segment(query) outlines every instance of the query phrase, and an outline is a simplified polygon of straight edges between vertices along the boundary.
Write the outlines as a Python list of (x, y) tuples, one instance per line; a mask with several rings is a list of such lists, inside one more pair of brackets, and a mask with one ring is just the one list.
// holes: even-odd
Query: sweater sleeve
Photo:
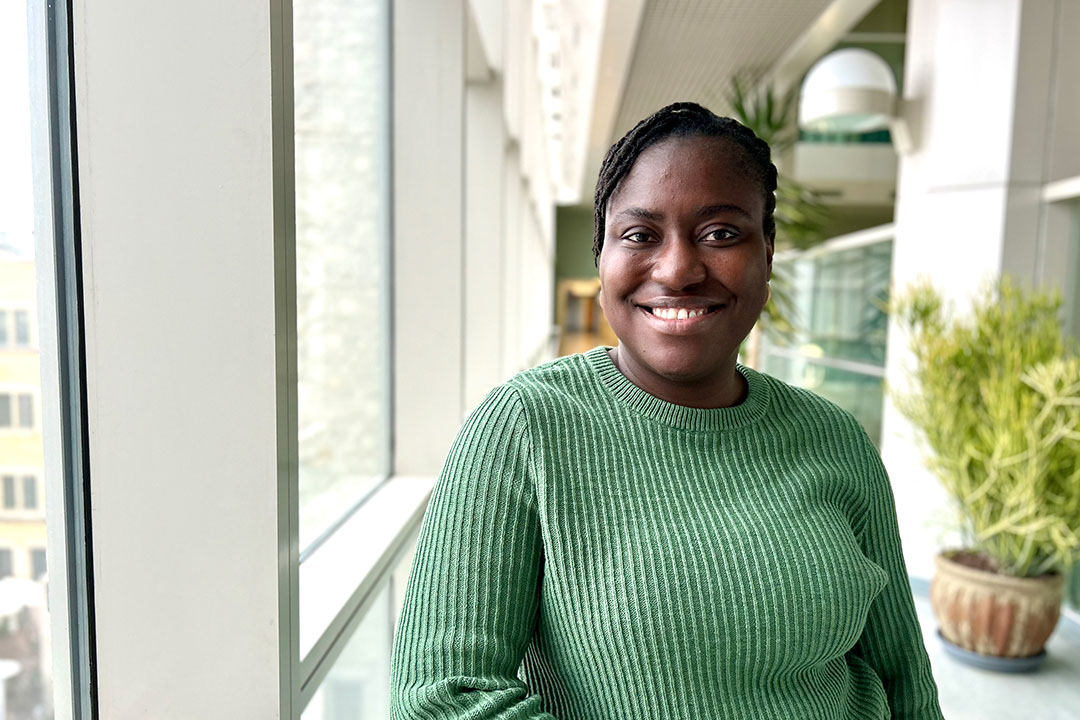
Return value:
[(888, 583), (871, 605), (864, 630), (855, 648), (858, 655), (872, 667), (881, 679), (889, 702), (893, 718), (908, 720), (942, 720), (938, 693), (916, 614), (900, 540), (894, 499), (889, 479), (876, 449), (865, 434), (860, 431), (867, 468), (868, 490), (868, 505), (861, 538), (862, 548), (866, 556), (888, 573)]
[(530, 639), (538, 611), (540, 590), (541, 536), (534, 481), (536, 475), (524, 406), (512, 387), (504, 386), (494, 389), (463, 425), (436, 483), (424, 517), (393, 644), (390, 720), (435, 720), (499, 718), (503, 720), (555, 719), (541, 709), (540, 695), (532, 694), (517, 674)]

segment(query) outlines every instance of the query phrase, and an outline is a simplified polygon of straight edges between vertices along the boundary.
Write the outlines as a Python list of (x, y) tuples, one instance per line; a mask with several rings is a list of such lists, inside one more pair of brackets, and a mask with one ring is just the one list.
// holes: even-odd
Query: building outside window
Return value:
[(44, 577), (49, 568), (46, 565), (46, 556), (44, 547), (36, 547), (30, 549), (30, 572), (33, 580), (39, 580)]
[(25, 347), (30, 345), (30, 328), (29, 313), (24, 310), (16, 310), (14, 313), (15, 327), (15, 345)]
[(9, 549), (5, 548), (0, 550), (0, 579), (13, 576), (13, 552)]
[(19, 413), (19, 426), (22, 428), (34, 428), (35, 403), (33, 394), (23, 393), (18, 395)]
[(45, 548), (31, 548), (31, 570), (33, 579), (38, 580), (47, 575), (47, 554)]
[(8, 314), (6, 310), (0, 310), (0, 348), (5, 347), (8, 343), (8, 329), (7, 325), (8, 319)]
[(37, 485), (37, 480), (35, 476), (27, 475), (23, 477), (23, 508), (29, 510), (34, 510), (38, 509)]
[(0, 393), (0, 428), (7, 428), (12, 427), (13, 423), (12, 402), (12, 396), (8, 393)]
[(16, 494), (16, 478), (12, 475), (5, 475), (3, 478), (3, 505), (4, 509), (14, 509), (17, 507)]

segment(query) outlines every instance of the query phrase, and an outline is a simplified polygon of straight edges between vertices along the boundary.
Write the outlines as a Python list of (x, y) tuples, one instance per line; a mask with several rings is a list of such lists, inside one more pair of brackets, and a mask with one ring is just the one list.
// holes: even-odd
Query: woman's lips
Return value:
[(672, 306), (654, 307), (639, 305), (638, 308), (649, 320), (665, 330), (688, 330), (714, 316), (727, 306), (720, 304), (707, 307), (682, 307)]

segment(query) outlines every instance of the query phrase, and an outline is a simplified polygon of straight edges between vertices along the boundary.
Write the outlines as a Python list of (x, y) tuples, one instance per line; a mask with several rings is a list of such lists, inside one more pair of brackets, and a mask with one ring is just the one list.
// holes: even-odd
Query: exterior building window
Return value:
[(32, 578), (36, 580), (41, 578), (47, 574), (47, 556), (45, 548), (31, 548), (31, 560)]
[(19, 426), (22, 428), (34, 428), (34, 404), (32, 394), (23, 393), (18, 395), (19, 415)]
[(13, 576), (13, 560), (12, 551), (9, 549), (0, 549), (0, 579)]
[(6, 393), (0, 393), (0, 429), (13, 426), (12, 412), (11, 395)]
[(38, 509), (37, 486), (36, 477), (32, 475), (23, 476), (23, 508), (30, 510)]
[(13, 509), (16, 507), (15, 488), (15, 476), (9, 475), (5, 475), (2, 482), (3, 504), (3, 509)]
[(16, 310), (14, 314), (15, 326), (15, 345), (25, 347), (30, 345), (30, 332), (29, 315), (28, 311), (22, 310)]
[(0, 310), (0, 347), (5, 347), (8, 343), (7, 313), (5, 310)]

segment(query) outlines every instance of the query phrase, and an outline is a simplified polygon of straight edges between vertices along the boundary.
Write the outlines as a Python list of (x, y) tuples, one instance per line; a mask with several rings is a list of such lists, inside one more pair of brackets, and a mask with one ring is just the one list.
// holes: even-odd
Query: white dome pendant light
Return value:
[(819, 60), (808, 72), (802, 84), (799, 111), (799, 126), (806, 131), (830, 133), (864, 133), (890, 128), (897, 150), (907, 152), (912, 147), (905, 123), (900, 122), (898, 110), (897, 85), (891, 69), (880, 56), (862, 48), (848, 48), (835, 51)]

